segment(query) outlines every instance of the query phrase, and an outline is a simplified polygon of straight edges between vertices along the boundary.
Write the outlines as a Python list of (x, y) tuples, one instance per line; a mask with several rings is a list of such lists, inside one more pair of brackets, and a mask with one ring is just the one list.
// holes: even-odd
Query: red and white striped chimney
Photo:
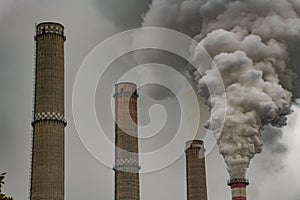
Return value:
[(250, 184), (249, 183), (247, 179), (239, 178), (235, 178), (237, 179), (230, 179), (227, 184), (227, 185), (231, 187), (232, 196), (232, 200), (247, 200), (246, 191), (246, 186)]

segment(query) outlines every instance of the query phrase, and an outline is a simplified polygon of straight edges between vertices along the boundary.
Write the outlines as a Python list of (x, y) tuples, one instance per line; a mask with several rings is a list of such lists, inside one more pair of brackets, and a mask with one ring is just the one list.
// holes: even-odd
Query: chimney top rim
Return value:
[(185, 151), (189, 150), (190, 149), (203, 149), (204, 151), (204, 144), (203, 140), (188, 140), (190, 141), (186, 141), (185, 147)]
[(130, 82), (118, 82), (120, 83), (116, 83), (115, 86), (122, 85), (120, 84), (130, 85), (128, 84), (132, 85), (137, 86), (136, 83)]
[(49, 25), (62, 26), (60, 27), (64, 28), (64, 25), (62, 23), (53, 21), (43, 21), (36, 23), (36, 27), (37, 27), (45, 25)]
[(240, 184), (249, 185), (249, 181), (247, 179), (243, 178), (234, 178), (229, 180), (228, 179), (227, 184), (228, 186), (232, 186), (234, 184)]

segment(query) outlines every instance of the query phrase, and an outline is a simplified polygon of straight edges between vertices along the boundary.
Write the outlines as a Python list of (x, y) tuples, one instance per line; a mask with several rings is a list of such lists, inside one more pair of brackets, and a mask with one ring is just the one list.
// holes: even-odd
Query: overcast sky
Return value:
[[(88, 152), (82, 143), (74, 125), (72, 109), (72, 90), (77, 71), (89, 52), (102, 41), (116, 33), (141, 26), (143, 13), (148, 10), (151, 0), (88, 0), (84, 1), (56, 0), (49, 1), (39, 0), (0, 0), (0, 92), (1, 96), (0, 113), (0, 172), (7, 172), (4, 193), (13, 196), (15, 200), (24, 200), (29, 198), (29, 178), (31, 137), (32, 87), (33, 57), (34, 41), (34, 24), (43, 21), (55, 21), (60, 22), (65, 26), (67, 39), (65, 44), (66, 92), (66, 118), (68, 122), (66, 129), (66, 163), (65, 183), (66, 199), (113, 199), (113, 186), (114, 175), (112, 169), (100, 163)], [(300, 146), (300, 111), (299, 106), (293, 105), (294, 113), (289, 115), (288, 125), (282, 129), (283, 134), (268, 127), (265, 132), (266, 144), (263, 152), (254, 158), (247, 175), (250, 181), (248, 189), (248, 200), (300, 200), (300, 186), (300, 162), (299, 158)], [(141, 175), (141, 200), (161, 199), (181, 200), (186, 198), (185, 167), (185, 160), (183, 155), (174, 164), (157, 171)], [(231, 199), (230, 189), (225, 185), (228, 178), (225, 164), (222, 157), (218, 152), (218, 147), (214, 146), (207, 156), (207, 172), (208, 194), (210, 200)], [(145, 114), (150, 106), (158, 103), (165, 107), (171, 120), (162, 132), (163, 136), (152, 140), (141, 142), (144, 146), (141, 150), (154, 149), (162, 145), (159, 141), (167, 142), (174, 137), (172, 127), (176, 125), (179, 114), (175, 108), (178, 103), (175, 99), (151, 100), (141, 96), (140, 108)], [(162, 113), (158, 106), (157, 110), (153, 109), (153, 120)], [(113, 122), (107, 124), (112, 134), (108, 137), (113, 139)], [(278, 133), (272, 140), (268, 140), (268, 135), (272, 131)], [(113, 65), (117, 66), (127, 62), (125, 61), (116, 61)], [(141, 119), (149, 122), (149, 117), (141, 115)], [(101, 119), (101, 112), (97, 112), (98, 118)], [(129, 64), (119, 71), (131, 66)], [(181, 149), (183, 154), (184, 140)], [(190, 139), (188, 133), (186, 139)], [(208, 142), (212, 143), (212, 138)]]

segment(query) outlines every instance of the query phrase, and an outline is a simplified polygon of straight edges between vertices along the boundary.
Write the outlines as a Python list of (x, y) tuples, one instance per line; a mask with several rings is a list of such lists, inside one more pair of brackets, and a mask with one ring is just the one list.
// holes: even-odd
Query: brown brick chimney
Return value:
[(203, 141), (199, 140), (194, 140), (186, 142), (186, 170), (187, 192), (187, 200), (207, 200), (207, 193), (206, 178), (205, 159), (204, 154), (205, 150), (204, 148)]
[(138, 96), (136, 90), (136, 85), (132, 83), (125, 82), (116, 84), (114, 96), (115, 100), (115, 164), (114, 168), (115, 172), (115, 200), (140, 200), (139, 177), (139, 172), (138, 143), (137, 120), (137, 100)]

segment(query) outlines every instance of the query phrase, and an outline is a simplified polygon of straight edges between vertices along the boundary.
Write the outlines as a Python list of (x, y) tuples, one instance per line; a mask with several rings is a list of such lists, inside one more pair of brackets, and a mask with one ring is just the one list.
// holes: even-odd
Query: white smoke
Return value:
[[(291, 103), (293, 96), (298, 97), (293, 83), (300, 72), (298, 65), (300, 61), (297, 57), (297, 52), (300, 48), (300, 0), (253, 0), (249, 1), (241, 0), (153, 0), (150, 10), (144, 17), (143, 26), (157, 26), (175, 29), (193, 37), (199, 42), (198, 47), (191, 49), (192, 62), (198, 67), (197, 71), (189, 69), (200, 94), (207, 99), (211, 110), (211, 115), (206, 125), (214, 132), (217, 139), (220, 151), (224, 158), (231, 178), (244, 178), (251, 159), (262, 150), (262, 144), (260, 140), (260, 130), (265, 126), (270, 124), (277, 127), (286, 126), (286, 117), (291, 111)], [(217, 68), (212, 67), (213, 63), (203, 63), (201, 52), (203, 46), (212, 58)], [(216, 77), (217, 70), (222, 74), (223, 82), (219, 81)], [(226, 115), (224, 127), (220, 118), (225, 111)], [(213, 87), (212, 93), (208, 93), (207, 84)], [(225, 87), (225, 93), (221, 90), (223, 83)], [(226, 98), (225, 109), (222, 102)]]
[[(210, 127), (214, 132), (218, 141), (220, 152), (223, 156), (228, 167), (228, 172), (232, 178), (244, 178), (251, 159), (253, 158), (256, 153), (260, 153), (262, 147), (259, 134), (261, 128), (267, 124), (271, 124), (279, 127), (285, 125), (286, 115), (290, 113), (290, 105), (292, 94), (280, 85), (280, 80), (277, 72), (285, 69), (289, 60), (287, 53), (287, 46), (272, 39), (263, 44), (261, 37), (257, 35), (248, 34), (246, 30), (237, 27), (230, 31), (226, 31), (223, 29), (217, 29), (208, 34), (206, 38), (202, 39), (199, 45), (203, 46), (214, 59), (214, 61), (223, 78), (223, 82), (218, 84), (224, 84), (226, 89), (226, 94), (216, 92), (210, 95), (211, 102), (223, 102), (223, 98), (227, 97), (226, 110), (226, 120), (223, 128), (220, 123), (222, 121), (220, 113), (226, 108), (222, 107), (215, 107), (215, 103), (211, 105), (212, 109), (211, 117), (208, 123), (213, 123)], [(199, 91), (205, 93), (206, 83), (210, 84), (215, 81), (215, 68), (207, 69), (203, 72), (204, 76), (197, 79)], [(194, 53), (196, 63), (202, 61), (197, 61), (197, 50)], [(218, 89), (222, 86), (214, 84)]]

